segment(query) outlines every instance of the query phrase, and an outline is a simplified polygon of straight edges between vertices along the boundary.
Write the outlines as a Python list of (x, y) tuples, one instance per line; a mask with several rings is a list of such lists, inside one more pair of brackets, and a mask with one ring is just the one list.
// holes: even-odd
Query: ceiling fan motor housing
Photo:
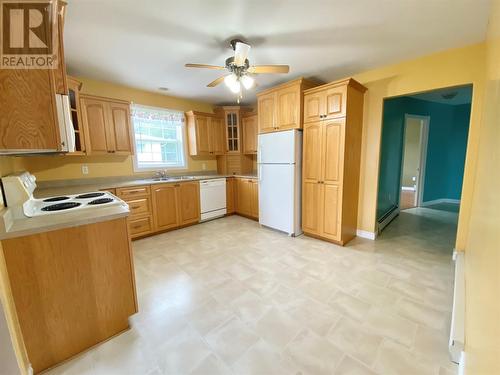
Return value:
[(241, 66), (237, 66), (234, 62), (234, 56), (226, 59), (225, 64), (226, 68), (231, 72), (238, 73), (244, 73), (249, 67), (249, 60), (245, 58), (245, 64)]

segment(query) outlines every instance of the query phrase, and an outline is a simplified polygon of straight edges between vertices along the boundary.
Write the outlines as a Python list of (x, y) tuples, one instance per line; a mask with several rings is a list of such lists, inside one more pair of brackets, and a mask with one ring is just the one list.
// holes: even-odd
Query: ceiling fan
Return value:
[(206, 87), (214, 87), (224, 82), (233, 93), (238, 94), (238, 104), (242, 96), (242, 88), (249, 89), (253, 87), (255, 83), (254, 79), (251, 75), (259, 74), (289, 73), (289, 65), (257, 65), (251, 66), (247, 57), (251, 46), (239, 39), (234, 39), (229, 43), (234, 51), (234, 56), (227, 58), (225, 62), (225, 66), (221, 66), (202, 64), (185, 64), (185, 67), (192, 68), (202, 68), (218, 70), (227, 70), (229, 73), (209, 83)]

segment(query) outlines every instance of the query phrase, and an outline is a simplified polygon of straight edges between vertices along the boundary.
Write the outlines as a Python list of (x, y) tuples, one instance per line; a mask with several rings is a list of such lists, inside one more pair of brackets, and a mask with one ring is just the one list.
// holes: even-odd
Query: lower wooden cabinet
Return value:
[(130, 213), (128, 218), (129, 228), (129, 233), (132, 239), (134, 238), (146, 235), (153, 231), (153, 226), (152, 207), (150, 191), (150, 185), (143, 185), (141, 186), (137, 186), (121, 188), (116, 189), (115, 194), (129, 205)]
[(154, 218), (154, 231), (166, 230), (198, 222), (200, 218), (199, 181), (187, 182), (152, 185), (153, 216)]
[(234, 178), (226, 178), (226, 210), (228, 215), (231, 214), (235, 213), (235, 201), (236, 183), (236, 179)]
[(39, 373), (118, 334), (129, 327), (129, 317), (137, 311), (135, 284), (130, 242), (127, 236), (127, 226), (126, 217), (113, 220), (57, 230), (1, 241), (0, 258), (7, 271), (8, 279), (28, 359), (35, 373)]
[(252, 218), (257, 219), (259, 215), (258, 210), (258, 182), (256, 179), (242, 178), (236, 178), (236, 204), (235, 213)]

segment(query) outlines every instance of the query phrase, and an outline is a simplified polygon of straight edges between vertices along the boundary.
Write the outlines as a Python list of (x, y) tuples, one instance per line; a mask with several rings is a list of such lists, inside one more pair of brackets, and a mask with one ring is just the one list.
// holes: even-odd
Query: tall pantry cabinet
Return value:
[(304, 90), (303, 178), (302, 195), (302, 226), (305, 234), (323, 239), (343, 245), (356, 236), (359, 182), (364, 93), (366, 88), (353, 79), (347, 79)]

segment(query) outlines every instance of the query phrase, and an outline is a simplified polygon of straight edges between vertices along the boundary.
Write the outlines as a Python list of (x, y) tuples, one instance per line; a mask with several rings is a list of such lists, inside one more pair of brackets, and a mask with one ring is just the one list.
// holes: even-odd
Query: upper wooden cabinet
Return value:
[(243, 154), (256, 154), (257, 152), (258, 123), (258, 114), (250, 114), (242, 117), (242, 122), (243, 144)]
[(70, 154), (80, 155), (84, 154), (86, 150), (85, 145), (85, 139), (82, 121), (82, 117), (80, 105), (80, 91), (82, 87), (82, 83), (76, 79), (72, 77), (68, 76), (67, 79), (68, 91), (72, 121), (75, 132), (75, 152)]
[(302, 94), (303, 90), (316, 86), (316, 84), (303, 78), (300, 78), (272, 88), (257, 94), (258, 100), (258, 125), (259, 133), (263, 133), (277, 131), (302, 128), (302, 121), (303, 105)]
[(132, 154), (133, 148), (131, 135), (130, 114), (130, 103), (125, 101), (81, 94), (80, 98), (83, 129), (84, 129), (86, 150), (87, 154), (116, 154), (127, 155)]
[(323, 238), (343, 245), (356, 235), (360, 160), (364, 93), (366, 88), (352, 79), (347, 79), (304, 91), (303, 175), (302, 196), (302, 225), (304, 233)]
[(186, 112), (188, 136), (189, 154), (192, 156), (201, 156), (220, 155), (224, 154), (224, 147), (225, 143), (224, 132), (224, 124), (223, 119), (219, 116), (214, 114), (192, 111)]
[(56, 105), (56, 94), (68, 95), (68, 91), (64, 56), (63, 37), (65, 7), (65, 2), (58, 1), (58, 13), (55, 22), (55, 37), (57, 44), (57, 65), (55, 69), (0, 69), (0, 154), (10, 154), (53, 152), (60, 152), (63, 148), (63, 140), (60, 133)]

